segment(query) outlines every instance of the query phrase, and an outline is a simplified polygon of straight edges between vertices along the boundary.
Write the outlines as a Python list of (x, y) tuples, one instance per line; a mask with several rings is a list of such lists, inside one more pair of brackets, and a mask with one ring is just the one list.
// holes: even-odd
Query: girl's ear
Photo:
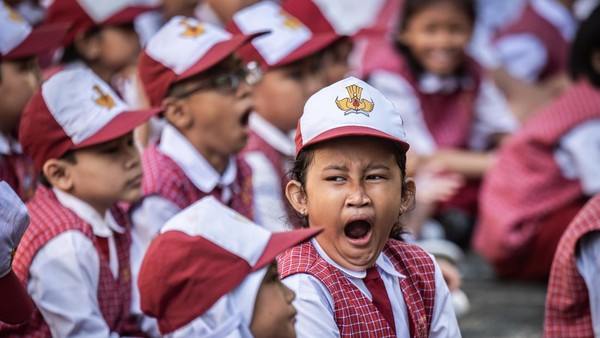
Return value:
[(179, 130), (186, 130), (192, 125), (193, 121), (192, 115), (189, 112), (186, 105), (183, 100), (172, 97), (166, 97), (162, 103), (164, 110), (163, 114), (165, 119)]
[(63, 160), (57, 159), (50, 159), (44, 163), (42, 171), (47, 180), (52, 186), (64, 191), (68, 192), (72, 190), (73, 186), (73, 181), (70, 168), (71, 168), (71, 164)]
[(295, 180), (291, 180), (286, 186), (285, 193), (288, 200), (293, 208), (299, 213), (305, 216), (307, 215), (307, 202), (306, 195), (304, 189), (301, 184), (301, 183)]
[(405, 213), (414, 207), (415, 201), (416, 186), (413, 177), (407, 177), (404, 181), (402, 190), (401, 209), (402, 213)]

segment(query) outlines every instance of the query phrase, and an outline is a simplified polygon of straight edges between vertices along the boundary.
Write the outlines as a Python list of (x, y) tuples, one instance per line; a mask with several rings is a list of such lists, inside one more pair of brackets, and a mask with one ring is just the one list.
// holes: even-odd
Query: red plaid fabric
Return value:
[(480, 219), (474, 233), (473, 246), (490, 261), (495, 262), (517, 259), (515, 255), (528, 245), (541, 230), (538, 221), (550, 213), (563, 209), (578, 200), (586, 198), (578, 181), (565, 179), (554, 159), (554, 153), (558, 140), (576, 126), (592, 119), (600, 118), (600, 91), (591, 86), (588, 82), (583, 81), (576, 84), (552, 104), (537, 113), (500, 149), (496, 165), (486, 175), (480, 195)]
[(37, 179), (37, 174), (31, 158), (24, 154), (12, 154), (8, 155), (0, 155), (0, 180), (5, 180), (24, 202), (33, 197), (35, 191)]
[[(129, 258), (129, 251), (131, 240), (129, 231), (130, 225), (125, 213), (117, 207), (110, 209), (116, 221), (127, 230), (124, 234), (114, 233), (120, 270), (116, 280), (110, 270), (108, 259), (100, 251), (99, 238), (94, 235), (91, 227), (70, 210), (60, 204), (50, 189), (39, 186), (34, 197), (27, 205), (30, 214), (31, 222), (21, 241), (13, 263), (13, 270), (24, 286), (28, 282), (30, 264), (39, 250), (50, 240), (66, 231), (73, 230), (79, 231), (91, 239), (99, 252), (100, 270), (97, 294), (99, 307), (108, 326), (112, 332), (119, 332), (124, 321), (129, 316), (131, 296), (131, 278)], [(0, 336), (7, 337), (50, 337), (50, 331), (40, 312), (36, 310), (26, 324), (20, 325), (2, 326), (0, 330)]]
[(589, 302), (589, 296), (586, 284), (576, 268), (575, 254), (578, 241), (585, 235), (594, 231), (600, 231), (600, 193), (590, 200), (569, 226), (560, 241), (555, 257), (551, 273), (547, 295), (544, 328), (544, 337), (569, 338), (594, 338)]
[(565, 40), (559, 29), (535, 11), (531, 4), (527, 4), (521, 13), (520, 17), (497, 34), (493, 39), (496, 41), (509, 35), (516, 35), (525, 33), (535, 36), (543, 45), (547, 53), (547, 60), (537, 80), (542, 81), (566, 70), (567, 66), (570, 48), (570, 42)]
[[(180, 209), (184, 209), (198, 200), (208, 195), (197, 188), (180, 167), (170, 158), (158, 150), (157, 145), (152, 145), (147, 148), (142, 157), (142, 162), (144, 174), (142, 191), (144, 196), (155, 195), (159, 195), (176, 204)], [(251, 168), (242, 158), (238, 156), (237, 161), (237, 176), (233, 188), (233, 196), (228, 206), (250, 219), (254, 218), (253, 207), (252, 176)], [(210, 194), (218, 198), (221, 196), (215, 192)]]
[[(320, 257), (309, 241), (288, 250), (278, 257), (279, 270), (282, 278), (298, 273), (307, 273), (319, 279), (327, 288), (331, 294), (334, 301), (334, 317), (342, 337), (395, 337), (394, 331), (372, 302), (337, 269)], [(411, 244), (390, 239), (384, 247), (383, 251), (390, 259), (397, 270), (406, 277), (399, 280), (400, 286), (411, 322), (411, 326), (415, 328), (414, 337), (428, 337), (432, 317), (436, 292), (435, 283), (435, 266), (430, 256), (421, 249)]]

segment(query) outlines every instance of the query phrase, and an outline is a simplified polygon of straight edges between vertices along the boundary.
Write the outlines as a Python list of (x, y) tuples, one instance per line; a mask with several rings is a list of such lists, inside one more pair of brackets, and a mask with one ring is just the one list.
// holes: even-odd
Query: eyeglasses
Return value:
[(201, 90), (208, 89), (213, 89), (225, 94), (232, 94), (237, 92), (243, 80), (248, 85), (252, 86), (259, 82), (262, 77), (262, 72), (256, 62), (251, 62), (246, 66), (234, 71), (218, 75), (208, 80), (201, 82), (196, 86), (182, 93), (174, 95), (173, 96), (180, 99), (187, 97)]

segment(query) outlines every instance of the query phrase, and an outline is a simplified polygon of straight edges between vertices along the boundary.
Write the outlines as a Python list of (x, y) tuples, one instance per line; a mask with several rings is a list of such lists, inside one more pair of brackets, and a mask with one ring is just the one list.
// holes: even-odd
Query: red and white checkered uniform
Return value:
[[(152, 145), (147, 148), (142, 157), (142, 163), (144, 175), (142, 188), (144, 196), (159, 195), (165, 198), (173, 203), (181, 209), (184, 209), (196, 201), (208, 195), (197, 188), (180, 167), (170, 158), (158, 150), (157, 145)], [(250, 166), (238, 155), (236, 162), (238, 171), (237, 172), (236, 182), (234, 183), (232, 200), (227, 205), (242, 214), (248, 218), (253, 220), (253, 208), (252, 175)], [(221, 200), (219, 192), (214, 191), (209, 194)]]
[(565, 39), (557, 27), (551, 23), (537, 12), (534, 9), (531, 4), (527, 4), (524, 8), (520, 17), (514, 22), (499, 32), (494, 38), (495, 42), (506, 36), (524, 34), (530, 34), (536, 37), (543, 45), (547, 53), (547, 57), (545, 65), (541, 68), (539, 76), (537, 80), (541, 81), (566, 70), (567, 66), (570, 48), (570, 42)]
[[(310, 274), (320, 280), (329, 291), (334, 301), (334, 318), (342, 337), (394, 337), (394, 332), (388, 323), (369, 299), (338, 270), (320, 257), (309, 241), (288, 250), (278, 257), (278, 265), (282, 279), (293, 274), (302, 273)], [(401, 289), (411, 323), (409, 323), (413, 337), (428, 337), (432, 317), (436, 290), (435, 283), (435, 268), (431, 257), (421, 249), (411, 244), (390, 239), (384, 247), (383, 252), (394, 265), (397, 271), (407, 277), (399, 280)]]
[[(27, 205), (31, 222), (29, 227), (22, 238), (13, 263), (13, 269), (23, 285), (27, 284), (29, 273), (29, 268), (36, 254), (47, 242), (66, 231), (73, 230), (79, 231), (92, 240), (98, 252), (100, 265), (99, 280), (97, 294), (99, 308), (111, 332), (120, 332), (124, 321), (129, 317), (131, 294), (131, 278), (129, 258), (129, 251), (131, 240), (129, 231), (130, 225), (125, 213), (116, 207), (110, 209), (118, 224), (128, 230), (124, 234), (114, 233), (120, 271), (118, 279), (113, 278), (109, 265), (109, 260), (101, 248), (101, 238), (94, 235), (92, 227), (70, 210), (60, 204), (51, 190), (40, 185), (37, 190), (35, 196)], [(0, 336), (15, 337), (50, 337), (50, 331), (40, 312), (36, 309), (27, 323), (20, 325), (2, 326)]]
[(594, 336), (591, 318), (589, 298), (586, 283), (577, 270), (575, 254), (578, 241), (585, 235), (593, 231), (600, 231), (600, 194), (596, 196), (586, 204), (585, 208), (573, 221), (561, 239), (557, 251), (552, 268), (546, 302), (544, 330), (544, 337), (569, 338), (581, 337), (581, 338)]
[(519, 259), (516, 252), (526, 247), (540, 231), (539, 220), (550, 213), (560, 210), (578, 200), (587, 199), (578, 180), (569, 180), (564, 177), (554, 158), (554, 151), (560, 138), (575, 127), (589, 120), (600, 118), (600, 91), (592, 86), (585, 80), (576, 84), (552, 104), (535, 115), (500, 149), (496, 165), (486, 175), (480, 195), (480, 219), (474, 233), (473, 244), (476, 249), (492, 262)]

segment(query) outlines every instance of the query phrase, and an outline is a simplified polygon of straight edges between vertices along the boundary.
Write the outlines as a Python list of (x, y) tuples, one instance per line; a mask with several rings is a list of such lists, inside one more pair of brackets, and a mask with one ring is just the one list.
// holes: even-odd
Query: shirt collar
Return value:
[[(345, 275), (350, 278), (363, 279), (366, 277), (366, 270), (360, 271), (356, 271), (350, 270), (341, 266), (332, 260), (325, 252), (320, 246), (318, 242), (315, 238), (311, 238), (311, 243), (314, 247), (317, 252), (325, 261), (339, 270)], [(393, 264), (386, 255), (382, 251), (376, 261), (376, 265), (383, 271), (388, 274), (400, 278), (405, 278), (405, 276), (397, 271), (394, 267)]]
[(279, 129), (263, 118), (255, 112), (249, 117), (249, 127), (255, 132), (271, 146), (282, 154), (292, 157), (295, 155), (295, 144), (293, 138), (279, 130)]
[(2, 133), (0, 133), (0, 154), (5, 155), (17, 154), (21, 154), (22, 153), (22, 149), (20, 145), (17, 140), (10, 136)]
[(228, 165), (223, 175), (219, 174), (180, 132), (170, 124), (166, 124), (162, 132), (158, 149), (177, 163), (187, 176), (197, 188), (206, 193), (212, 192), (216, 186), (228, 187), (233, 184), (237, 175), (237, 167), (234, 156), (230, 157)]
[(466, 90), (473, 86), (473, 80), (467, 76), (457, 76), (455, 75), (442, 77), (425, 71), (420, 77), (418, 83), (420, 91), (426, 94), (431, 94), (438, 93), (447, 94), (455, 92), (458, 88), (463, 88)]
[(109, 209), (107, 210), (103, 218), (96, 210), (94, 210), (90, 205), (71, 195), (56, 188), (52, 188), (53, 191), (58, 201), (65, 207), (69, 209), (86, 222), (92, 226), (93, 233), (97, 236), (105, 238), (111, 237), (113, 231), (121, 234), (125, 233), (125, 229), (118, 224)]
[(531, 4), (536, 12), (547, 20), (558, 29), (565, 40), (572, 41), (574, 38), (578, 24), (575, 18), (565, 6), (556, 0), (532, 0)]

